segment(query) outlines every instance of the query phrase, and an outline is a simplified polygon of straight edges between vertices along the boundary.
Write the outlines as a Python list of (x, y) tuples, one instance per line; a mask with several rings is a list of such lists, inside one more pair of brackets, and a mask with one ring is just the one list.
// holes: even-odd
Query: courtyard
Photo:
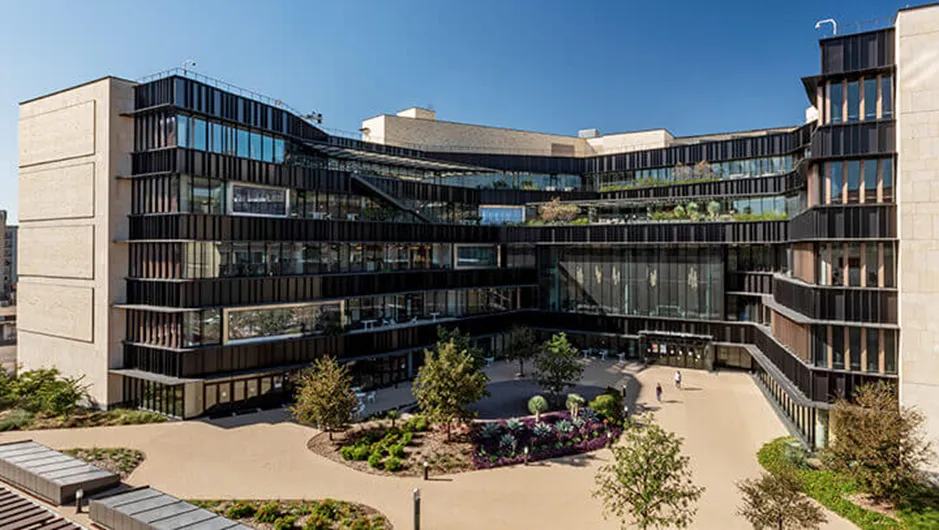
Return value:
[[(3, 433), (0, 442), (30, 439), (55, 447), (128, 447), (145, 452), (146, 460), (126, 480), (133, 485), (148, 485), (182, 498), (302, 499), (328, 497), (367, 504), (386, 514), (397, 529), (412, 528), (411, 490), (421, 488), (423, 528), (469, 529), (486, 528), (618, 528), (617, 522), (603, 520), (600, 502), (591, 497), (594, 473), (611, 456), (607, 450), (528, 465), (436, 477), (426, 482), (416, 478), (384, 477), (362, 473), (307, 451), (306, 443), (317, 431), (290, 421), (282, 409), (217, 420), (178, 422), (120, 427)], [(754, 453), (766, 442), (787, 432), (748, 373), (683, 371), (683, 390), (677, 391), (672, 384), (672, 367), (642, 367), (611, 361), (589, 360), (579, 391), (589, 398), (607, 386), (619, 387), (629, 379), (631, 410), (643, 407), (655, 412), (659, 424), (685, 437), (685, 453), (691, 456), (696, 482), (708, 489), (699, 503), (694, 528), (746, 529), (749, 525), (735, 514), (739, 496), (734, 482), (760, 473)], [(530, 382), (512, 383), (518, 365), (499, 362), (488, 368), (493, 396), (476, 405), (483, 418), (512, 408), (517, 399), (528, 399)], [(372, 408), (413, 402), (408, 385), (380, 392)], [(827, 528), (854, 528), (851, 524), (830, 513)], [(661, 383), (665, 391), (661, 404), (655, 400), (654, 384)], [(524, 413), (523, 400), (517, 414)]]

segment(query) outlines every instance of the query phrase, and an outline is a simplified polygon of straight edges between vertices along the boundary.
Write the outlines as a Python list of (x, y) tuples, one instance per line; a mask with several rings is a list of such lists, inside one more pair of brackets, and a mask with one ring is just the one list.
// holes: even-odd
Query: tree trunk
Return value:
[(332, 429), (327, 429), (328, 437), (329, 441), (333, 441), (333, 433)]
[(446, 421), (446, 431), (447, 435), (446, 440), (449, 443), (451, 440), (451, 426), (450, 421)]

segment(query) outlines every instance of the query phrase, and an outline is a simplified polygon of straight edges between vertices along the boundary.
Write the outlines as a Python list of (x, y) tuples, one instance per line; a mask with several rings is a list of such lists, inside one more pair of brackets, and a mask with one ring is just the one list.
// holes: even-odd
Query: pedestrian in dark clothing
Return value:
[(658, 401), (661, 402), (662, 398), (662, 392), (663, 392), (661, 384), (657, 383), (656, 388), (656, 396)]

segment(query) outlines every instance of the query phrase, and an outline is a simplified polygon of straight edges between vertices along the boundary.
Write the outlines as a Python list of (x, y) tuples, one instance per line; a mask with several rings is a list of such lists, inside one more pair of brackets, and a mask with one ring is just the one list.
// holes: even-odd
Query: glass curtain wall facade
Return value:
[[(464, 329), (492, 356), (500, 356), (506, 331), (517, 324), (531, 326), (544, 338), (562, 328), (581, 349), (646, 359), (653, 348), (659, 360), (693, 368), (750, 369), (809, 444), (824, 443), (823, 413), (831, 399), (873, 380), (896, 381), (899, 332), (896, 319), (895, 153), (891, 145), (893, 116), (892, 30), (879, 30), (863, 37), (883, 48), (886, 61), (846, 72), (827, 69), (803, 81), (820, 115), (817, 121), (793, 127), (670, 140), (664, 147), (581, 157), (427, 152), (331, 136), (283, 107), (175, 75), (137, 86), (130, 225), (124, 399), (137, 406), (184, 418), (288, 399), (297, 373), (316, 355), (333, 354), (349, 365), (360, 387), (375, 388), (409, 379), (421, 364), (421, 351), (434, 343), (438, 326)], [(822, 56), (845, 58), (861, 49), (847, 36), (822, 41)], [(560, 202), (561, 214), (551, 218), (541, 210)], [(330, 290), (307, 281), (327, 274)], [(863, 136), (851, 130), (867, 126), (880, 128)], [(161, 377), (140, 378), (141, 370)]]

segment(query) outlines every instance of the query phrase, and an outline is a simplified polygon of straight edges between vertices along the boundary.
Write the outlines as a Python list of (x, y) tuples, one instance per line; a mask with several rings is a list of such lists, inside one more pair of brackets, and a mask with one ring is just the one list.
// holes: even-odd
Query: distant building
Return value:
[(3, 242), (3, 291), (6, 297), (11, 303), (15, 304), (15, 297), (17, 277), (17, 245), (18, 225), (9, 225), (5, 227)]

